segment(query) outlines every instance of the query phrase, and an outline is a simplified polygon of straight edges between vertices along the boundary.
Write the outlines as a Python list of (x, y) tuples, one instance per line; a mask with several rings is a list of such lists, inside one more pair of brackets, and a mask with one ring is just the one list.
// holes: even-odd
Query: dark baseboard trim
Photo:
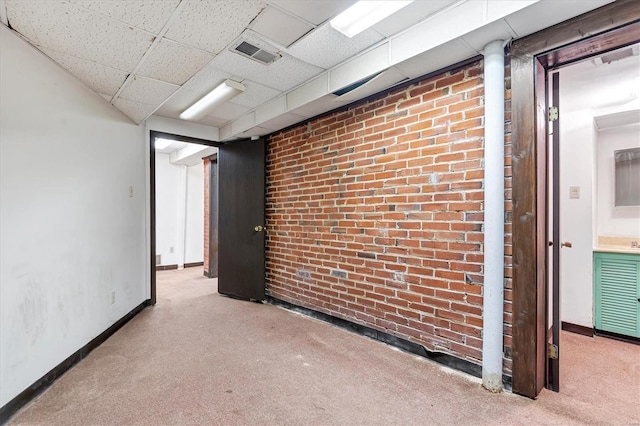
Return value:
[(174, 265), (156, 265), (156, 271), (175, 270), (179, 269), (177, 264), (172, 264)]
[[(156, 265), (156, 271), (173, 270), (179, 269), (177, 264), (172, 264), (170, 265)], [(184, 268), (203, 266), (205, 262), (195, 262), (191, 263), (186, 263), (184, 264)]]
[(566, 322), (562, 321), (561, 326), (562, 330), (582, 335), (590, 337), (594, 337), (594, 329), (587, 327)]
[[(331, 324), (347, 330), (384, 343), (393, 346), (406, 352), (426, 358), (453, 369), (458, 370), (478, 378), (482, 378), (482, 366), (446, 353), (434, 352), (427, 350), (424, 346), (419, 344), (364, 325), (359, 324), (318, 311), (293, 304), (270, 296), (266, 296), (267, 303), (283, 307), (287, 309)], [(512, 382), (511, 376), (503, 375), (503, 382), (505, 389), (511, 390)]]
[(140, 312), (146, 307), (150, 305), (150, 300), (145, 300), (103, 332), (73, 354), (67, 358), (23, 391), (2, 407), (0, 409), (0, 424), (7, 422), (11, 416), (45, 390), (67, 371), (84, 358), (93, 350), (99, 346)]
[(596, 336), (605, 337), (625, 342), (633, 344), (640, 345), (640, 338), (620, 334), (606, 331), (600, 330), (594, 328), (594, 333)]

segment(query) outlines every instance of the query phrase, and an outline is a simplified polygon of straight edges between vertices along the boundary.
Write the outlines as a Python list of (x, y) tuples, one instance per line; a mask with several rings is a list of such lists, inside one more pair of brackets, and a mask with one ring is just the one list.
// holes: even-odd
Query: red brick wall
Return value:
[[(384, 96), (273, 135), (269, 140), (267, 163), (267, 289), (273, 297), (359, 323), (423, 344), (429, 350), (443, 351), (478, 363), (481, 358), (483, 263), (483, 74), (482, 61), (461, 69), (422, 81)], [(510, 337), (510, 300), (505, 301), (505, 330)], [(510, 290), (510, 260), (506, 260), (505, 285)], [(508, 358), (504, 369), (509, 373), (511, 365)], [(504, 351), (509, 358), (510, 347)]]

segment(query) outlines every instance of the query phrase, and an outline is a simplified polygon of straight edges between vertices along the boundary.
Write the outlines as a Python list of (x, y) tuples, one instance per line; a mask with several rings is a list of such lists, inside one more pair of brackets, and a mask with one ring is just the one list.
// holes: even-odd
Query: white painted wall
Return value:
[(178, 209), (177, 202), (179, 179), (179, 168), (170, 164), (169, 158), (169, 154), (160, 153), (156, 153), (156, 223), (156, 254), (161, 256), (161, 264), (165, 265), (178, 264), (178, 256), (176, 252), (178, 232)]
[[(0, 93), (0, 285), (0, 407), (145, 300), (146, 287), (144, 127), (138, 127), (108, 103), (3, 26), (0, 26)], [(113, 290), (116, 294), (115, 304), (110, 303)], [(133, 187), (133, 197), (129, 196), (129, 187)]]
[[(170, 154), (156, 153), (156, 253), (161, 255), (161, 264), (166, 265), (200, 262), (204, 259), (203, 247), (204, 217), (204, 171), (202, 163), (190, 167), (180, 164), (171, 164)], [(182, 168), (186, 168), (186, 181), (182, 175)], [(183, 196), (186, 190), (186, 202)]]
[(197, 165), (187, 167), (187, 196), (186, 227), (185, 263), (203, 262), (204, 258), (204, 166), (202, 162)]
[(597, 216), (597, 236), (640, 237), (640, 207), (633, 206), (623, 207), (615, 207), (614, 192), (614, 177), (615, 170), (614, 151), (624, 149), (640, 147), (640, 123), (599, 130), (597, 134), (597, 191), (598, 195)]
[[(561, 248), (561, 321), (593, 328), (593, 248), (597, 243), (597, 237), (605, 231), (616, 230), (621, 232), (618, 223), (627, 230), (631, 226), (629, 210), (624, 212), (607, 208), (608, 200), (613, 197), (613, 185), (606, 181), (596, 183), (596, 170), (601, 170), (606, 159), (601, 158), (606, 145), (612, 159), (614, 146), (625, 146), (633, 136), (623, 132), (606, 131), (607, 136), (597, 130), (593, 117), (629, 108), (636, 100), (634, 90), (640, 80), (640, 61), (637, 56), (608, 64), (596, 66), (593, 61), (585, 61), (560, 70), (560, 125), (561, 149), (560, 194), (561, 210), (560, 225), (562, 242), (572, 242), (572, 248)], [(570, 187), (579, 187), (579, 198), (570, 198)], [(635, 226), (639, 226), (635, 212)], [(628, 142), (612, 142), (624, 139)]]

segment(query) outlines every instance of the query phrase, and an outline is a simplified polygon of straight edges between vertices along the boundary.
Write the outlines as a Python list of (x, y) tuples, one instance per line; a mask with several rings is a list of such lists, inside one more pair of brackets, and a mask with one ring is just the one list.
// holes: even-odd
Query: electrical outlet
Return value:
[(129, 186), (129, 197), (132, 198), (133, 196), (133, 186)]
[(169, 251), (170, 253), (174, 253), (174, 248), (172, 245), (170, 248), (169, 246)]
[(115, 304), (116, 298), (116, 294), (115, 290), (111, 292), (111, 304)]

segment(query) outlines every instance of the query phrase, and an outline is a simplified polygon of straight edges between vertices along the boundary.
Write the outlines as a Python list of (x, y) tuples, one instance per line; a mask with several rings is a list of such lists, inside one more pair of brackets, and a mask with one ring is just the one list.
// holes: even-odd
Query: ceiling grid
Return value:
[[(80, 0), (0, 0), (0, 17), (4, 23), (139, 124), (152, 115), (176, 119), (184, 110), (227, 79), (241, 82), (247, 89), (197, 122), (217, 128), (223, 140), (265, 134), (385, 89), (409, 78), (417, 77), (478, 54), (488, 41), (523, 36), (605, 4), (612, 0), (564, 0), (550, 8), (544, 0), (515, 0), (507, 2), (495, 0), (418, 0), (351, 39), (331, 28), (328, 21), (352, 5), (356, 0)], [(265, 65), (232, 50), (243, 41), (280, 56), (273, 62)], [(375, 74), (379, 75), (357, 89), (337, 97), (332, 92)]]

